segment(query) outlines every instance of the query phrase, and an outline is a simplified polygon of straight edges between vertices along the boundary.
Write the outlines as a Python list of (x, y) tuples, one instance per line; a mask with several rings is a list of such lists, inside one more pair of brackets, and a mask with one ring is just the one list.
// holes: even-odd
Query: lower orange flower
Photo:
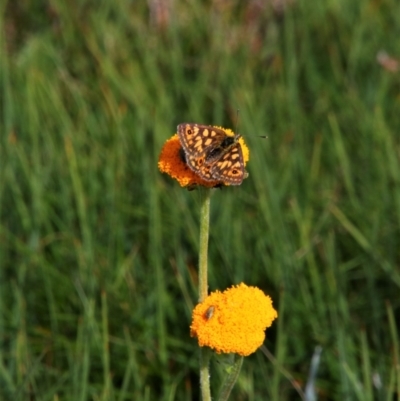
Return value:
[(256, 287), (249, 287), (242, 283), (223, 292), (216, 291), (212, 293), (201, 303), (196, 306), (192, 313), (191, 336), (197, 337), (200, 346), (207, 346), (213, 349), (218, 353), (236, 353), (245, 357), (254, 352), (263, 344), (265, 337), (265, 329), (271, 325), (278, 315), (276, 311), (272, 306), (272, 300)]

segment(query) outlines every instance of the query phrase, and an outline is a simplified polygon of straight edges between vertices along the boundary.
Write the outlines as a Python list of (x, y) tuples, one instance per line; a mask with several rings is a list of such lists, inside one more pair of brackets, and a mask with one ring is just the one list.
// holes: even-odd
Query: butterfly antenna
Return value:
[(236, 112), (236, 116), (235, 131), (233, 131), (237, 133), (238, 131), (237, 132), (238, 127), (239, 115), (239, 110), (238, 108)]
[[(239, 115), (239, 111), (241, 110), (237, 109), (236, 112), (237, 110), (236, 116), (235, 131), (233, 132), (238, 133), (238, 129)], [(267, 139), (268, 137), (267, 135), (259, 136), (258, 134), (257, 137)]]

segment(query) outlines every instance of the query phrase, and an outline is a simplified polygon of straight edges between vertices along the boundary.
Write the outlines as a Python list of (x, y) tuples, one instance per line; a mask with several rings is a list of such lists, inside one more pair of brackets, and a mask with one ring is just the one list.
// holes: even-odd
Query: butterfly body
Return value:
[(228, 135), (224, 130), (215, 127), (197, 124), (183, 123), (178, 126), (178, 135), (185, 154), (187, 165), (197, 174), (206, 181), (219, 181), (229, 185), (240, 185), (247, 174), (244, 167), (244, 162), (242, 149), (239, 140), (240, 134)]

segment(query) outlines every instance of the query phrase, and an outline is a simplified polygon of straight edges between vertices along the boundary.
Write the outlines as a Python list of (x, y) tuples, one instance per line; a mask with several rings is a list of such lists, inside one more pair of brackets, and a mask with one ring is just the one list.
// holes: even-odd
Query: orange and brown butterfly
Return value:
[(240, 185), (248, 175), (245, 169), (245, 163), (242, 148), (243, 145), (240, 134), (234, 134), (229, 130), (224, 130), (218, 127), (188, 123), (181, 123), (177, 128), (179, 139), (184, 151), (187, 165), (197, 174), (206, 181), (216, 181), (221, 182), (226, 185)]

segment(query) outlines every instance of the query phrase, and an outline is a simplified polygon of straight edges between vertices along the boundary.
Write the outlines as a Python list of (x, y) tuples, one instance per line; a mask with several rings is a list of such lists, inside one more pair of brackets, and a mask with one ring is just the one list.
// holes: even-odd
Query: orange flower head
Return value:
[[(210, 162), (206, 161), (211, 152), (205, 154), (198, 158), (204, 160), (204, 165), (201, 171), (206, 171), (210, 178), (206, 179), (200, 175), (193, 166), (189, 167), (187, 160), (190, 156), (184, 149), (177, 133), (165, 142), (160, 154), (158, 163), (158, 167), (160, 171), (169, 175), (173, 178), (177, 180), (182, 187), (187, 187), (191, 189), (197, 186), (201, 186), (210, 188), (230, 185), (227, 181), (219, 177), (214, 177), (210, 172), (216, 160)], [(241, 136), (237, 140), (240, 146), (243, 157), (243, 169), (249, 159), (249, 150)], [(223, 133), (224, 137), (234, 137), (235, 135), (231, 130), (220, 127), (207, 127), (211, 130), (214, 128)], [(218, 148), (217, 143), (214, 150), (218, 150), (225, 156), (224, 148)], [(244, 176), (247, 177), (247, 171)], [(223, 166), (226, 168), (226, 164)]]
[(245, 357), (254, 352), (262, 345), (265, 338), (265, 329), (271, 325), (278, 315), (272, 304), (272, 300), (256, 287), (251, 287), (241, 283), (222, 292), (218, 291), (213, 292), (201, 303), (194, 308), (192, 315), (191, 336), (198, 338), (199, 346), (207, 346), (213, 349), (218, 353), (236, 353)]

